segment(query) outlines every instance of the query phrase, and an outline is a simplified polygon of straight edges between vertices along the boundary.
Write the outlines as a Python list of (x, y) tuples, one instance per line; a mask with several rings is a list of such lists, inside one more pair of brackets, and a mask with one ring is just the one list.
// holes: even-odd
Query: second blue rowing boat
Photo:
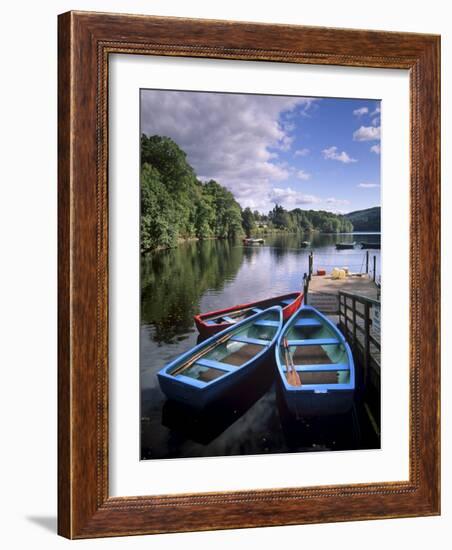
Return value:
[(355, 386), (355, 373), (353, 357), (350, 348), (343, 335), (330, 320), (313, 307), (304, 304), (289, 320), (279, 335), (275, 351), (276, 361), (282, 387), (282, 392), (289, 410), (297, 416), (313, 416), (344, 413), (352, 408)]

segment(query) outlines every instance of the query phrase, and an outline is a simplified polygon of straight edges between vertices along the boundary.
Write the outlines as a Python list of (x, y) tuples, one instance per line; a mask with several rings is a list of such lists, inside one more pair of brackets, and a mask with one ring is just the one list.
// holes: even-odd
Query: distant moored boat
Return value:
[(310, 246), (310, 242), (308, 241), (303, 241), (300, 243), (300, 247), (303, 248), (308, 248), (306, 247)]
[(262, 238), (244, 238), (243, 240), (243, 244), (248, 245), (253, 245), (264, 244), (265, 242), (266, 241)]
[(381, 243), (377, 243), (361, 242), (360, 244), (362, 249), (381, 249)]
[(349, 243), (343, 242), (339, 243), (336, 243), (336, 249), (340, 250), (345, 249), (353, 249), (355, 246), (356, 242)]

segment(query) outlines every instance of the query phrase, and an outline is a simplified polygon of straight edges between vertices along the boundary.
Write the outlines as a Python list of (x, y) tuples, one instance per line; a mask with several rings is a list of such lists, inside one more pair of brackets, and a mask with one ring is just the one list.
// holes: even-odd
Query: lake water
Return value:
[[(301, 288), (303, 276), (308, 270), (308, 257), (311, 249), (314, 255), (314, 269), (323, 268), (329, 272), (335, 267), (346, 267), (355, 272), (364, 272), (366, 268), (366, 251), (357, 246), (352, 250), (336, 251), (336, 242), (380, 242), (380, 234), (359, 234), (323, 235), (317, 233), (309, 236), (295, 235), (279, 235), (267, 237), (264, 246), (243, 246), (241, 242), (213, 240), (185, 242), (175, 249), (149, 253), (141, 258), (141, 320), (140, 353), (141, 407), (141, 459), (210, 456), (366, 448), (378, 446), (356, 408), (345, 418), (319, 419), (314, 422), (295, 421), (287, 414), (274, 382), (274, 373), (271, 366), (255, 380), (251, 380), (232, 401), (220, 403), (215, 410), (195, 414), (166, 400), (158, 385), (156, 374), (164, 365), (197, 344), (199, 337), (192, 318), (195, 314), (291, 292)], [(380, 273), (380, 250), (369, 250), (369, 271), (373, 266), (373, 256), (376, 256), (376, 279)], [(299, 248), (302, 240), (310, 240), (310, 248)]]

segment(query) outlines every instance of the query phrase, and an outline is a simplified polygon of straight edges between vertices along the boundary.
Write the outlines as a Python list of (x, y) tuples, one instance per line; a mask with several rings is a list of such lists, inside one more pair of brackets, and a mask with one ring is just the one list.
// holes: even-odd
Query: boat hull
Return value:
[(346, 413), (352, 408), (354, 400), (354, 390), (339, 390), (337, 391), (330, 391), (326, 393), (316, 393), (312, 391), (297, 392), (283, 391), (284, 400), (288, 410), (294, 416), (299, 418), (303, 417), (315, 417), (333, 415)]
[(261, 245), (265, 244), (265, 240), (261, 238), (259, 239), (260, 238), (253, 239), (255, 238), (246, 238), (242, 241), (244, 245)]
[(263, 368), (270, 368), (270, 363), (272, 363), (271, 368), (274, 368), (274, 351), (273, 346), (251, 365), (242, 370), (238, 371), (233, 377), (225, 377), (225, 379), (210, 387), (204, 389), (188, 386), (176, 378), (171, 379), (166, 377), (159, 376), (159, 381), (160, 387), (167, 398), (176, 401), (196, 410), (202, 410), (223, 399), (233, 392), (240, 391), (240, 387), (250, 378)]
[(361, 249), (381, 249), (381, 244), (379, 243), (361, 243)]
[(271, 306), (273, 302), (277, 302), (286, 299), (293, 298), (293, 301), (282, 308), (283, 316), (283, 320), (289, 319), (293, 313), (297, 311), (303, 302), (303, 292), (287, 294), (270, 299), (255, 302), (236, 305), (225, 309), (208, 312), (194, 316), (194, 321), (199, 333), (203, 337), (209, 337), (222, 331), (233, 325), (228, 322), (224, 322), (213, 324), (208, 323), (209, 318), (232, 314), (237, 311), (255, 307), (264, 309)]

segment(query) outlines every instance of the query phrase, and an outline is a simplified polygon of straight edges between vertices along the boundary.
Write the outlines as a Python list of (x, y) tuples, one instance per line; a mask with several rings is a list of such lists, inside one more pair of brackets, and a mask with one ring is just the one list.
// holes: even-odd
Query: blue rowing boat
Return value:
[(313, 307), (304, 304), (289, 320), (279, 335), (275, 350), (276, 362), (284, 398), (290, 412), (298, 417), (327, 415), (347, 412), (352, 406), (355, 387), (355, 373), (353, 357), (350, 348), (343, 335), (330, 320)]
[(255, 314), (213, 336), (185, 353), (164, 367), (157, 374), (160, 387), (168, 399), (180, 402), (201, 410), (233, 390), (246, 378), (254, 373), (269, 360), (274, 362), (274, 347), (283, 322), (282, 307), (275, 306)]

